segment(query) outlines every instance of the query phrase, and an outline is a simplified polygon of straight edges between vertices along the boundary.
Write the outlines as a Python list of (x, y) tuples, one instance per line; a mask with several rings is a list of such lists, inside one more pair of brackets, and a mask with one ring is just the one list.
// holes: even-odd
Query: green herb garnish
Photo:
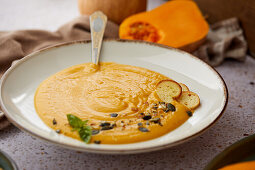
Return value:
[(80, 137), (85, 143), (89, 143), (91, 139), (92, 131), (90, 126), (87, 126), (87, 124), (88, 120), (83, 121), (79, 118), (78, 117), (71, 114), (67, 114), (67, 118), (70, 125), (73, 129), (73, 130), (78, 132)]

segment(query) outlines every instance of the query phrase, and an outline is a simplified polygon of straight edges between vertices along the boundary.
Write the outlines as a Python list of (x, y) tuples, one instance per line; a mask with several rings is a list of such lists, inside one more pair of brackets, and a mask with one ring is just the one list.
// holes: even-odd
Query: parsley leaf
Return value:
[(84, 126), (84, 122), (79, 118), (71, 114), (68, 114), (67, 116), (69, 124), (74, 128), (80, 128)]
[(91, 127), (87, 125), (88, 120), (83, 121), (79, 118), (78, 117), (71, 114), (67, 114), (67, 118), (70, 125), (73, 129), (73, 131), (78, 131), (80, 137), (85, 143), (89, 143), (91, 139), (92, 131)]
[(80, 128), (79, 132), (78, 130), (81, 139), (86, 143), (89, 143), (90, 139), (91, 139), (92, 131), (90, 126), (86, 126), (81, 128)]

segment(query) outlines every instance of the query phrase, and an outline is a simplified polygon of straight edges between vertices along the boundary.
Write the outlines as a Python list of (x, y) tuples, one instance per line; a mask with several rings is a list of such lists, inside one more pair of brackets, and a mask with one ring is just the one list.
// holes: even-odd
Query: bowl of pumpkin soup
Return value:
[(146, 152), (170, 147), (186, 141), (200, 134), (210, 127), (222, 115), (227, 103), (227, 89), (223, 79), (214, 69), (195, 57), (182, 51), (165, 46), (137, 41), (111, 40), (105, 40), (102, 49), (99, 65), (95, 65), (90, 62), (90, 41), (81, 41), (62, 44), (33, 53), (21, 60), (7, 71), (2, 79), (1, 88), (1, 106), (9, 120), (16, 126), (25, 131), (40, 138), (71, 149), (97, 153), (122, 154)]
[(97, 65), (91, 63), (87, 63), (73, 66), (63, 70), (51, 76), (42, 82), (37, 89), (34, 98), (35, 110), (43, 122), (58, 133), (89, 143), (104, 144), (124, 144), (145, 141), (159, 137), (179, 127), (193, 115), (194, 109), (198, 107), (199, 103), (199, 99), (193, 103), (195, 99), (191, 98), (185, 100), (181, 100), (186, 93), (192, 94), (184, 84), (185, 89), (178, 83), (159, 73), (140, 67), (109, 62), (102, 62)]

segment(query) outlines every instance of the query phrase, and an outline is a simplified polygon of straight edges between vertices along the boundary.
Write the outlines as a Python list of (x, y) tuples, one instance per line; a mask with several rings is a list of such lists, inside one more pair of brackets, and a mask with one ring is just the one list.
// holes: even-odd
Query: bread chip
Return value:
[(172, 98), (177, 98), (181, 95), (182, 91), (182, 89), (180, 85), (176, 82), (172, 80), (163, 80), (158, 83), (156, 88), (156, 92), (160, 99), (165, 102), (170, 102), (174, 99)]
[(181, 93), (183, 94), (176, 100), (180, 103), (184, 105), (190, 109), (194, 109), (198, 107), (200, 105), (200, 101), (199, 97), (196, 93), (189, 91), (185, 91)]
[(182, 91), (189, 91), (189, 89), (185, 84), (181, 83), (178, 84), (182, 87)]

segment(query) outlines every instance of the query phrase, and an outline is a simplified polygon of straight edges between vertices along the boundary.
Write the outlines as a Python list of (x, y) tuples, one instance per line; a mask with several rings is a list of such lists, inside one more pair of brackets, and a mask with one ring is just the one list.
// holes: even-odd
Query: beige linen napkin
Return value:
[(240, 26), (237, 18), (231, 18), (214, 24), (210, 26), (210, 31), (207, 37), (206, 43), (197, 49), (193, 54), (206, 62), (212, 66), (217, 66), (221, 64), (226, 58), (230, 58), (235, 59), (239, 61), (244, 61), (247, 53), (247, 43), (244, 37), (243, 32), (243, 31)]
[[(0, 77), (9, 66), (11, 65), (12, 61), (19, 59), (32, 52), (58, 43), (70, 41), (79, 40), (90, 39), (89, 16), (81, 16), (66, 24), (59, 28), (56, 32), (52, 32), (40, 30), (28, 30), (8, 32), (0, 32)], [(247, 45), (245, 40), (241, 29), (236, 18), (231, 18), (233, 19), (226, 20), (211, 26), (211, 31), (208, 36), (207, 42), (197, 50), (194, 54), (211, 65), (214, 66), (221, 64), (225, 58), (233, 58), (242, 61), (244, 60), (246, 55)], [(115, 24), (109, 21), (107, 24), (105, 32), (105, 37), (118, 38), (118, 25)], [(0, 129), (9, 124), (4, 117), (4, 119), (0, 117)]]

